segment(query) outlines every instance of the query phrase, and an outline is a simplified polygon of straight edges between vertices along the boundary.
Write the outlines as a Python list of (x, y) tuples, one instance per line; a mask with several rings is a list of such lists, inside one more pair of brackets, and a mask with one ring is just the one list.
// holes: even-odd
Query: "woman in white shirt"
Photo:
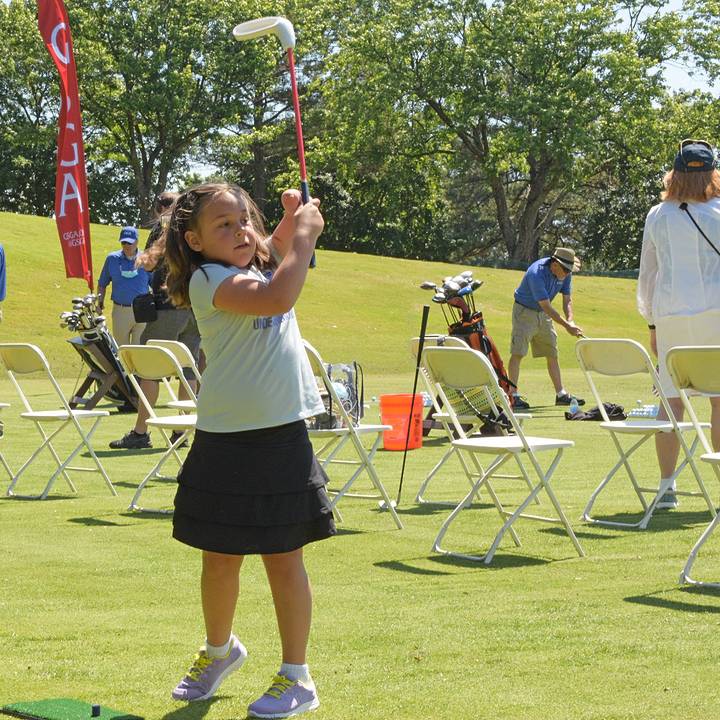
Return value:
[[(720, 345), (720, 255), (713, 247), (720, 249), (720, 174), (715, 167), (715, 154), (710, 144), (703, 141), (687, 140), (682, 142), (673, 167), (664, 177), (664, 191), (661, 195), (662, 202), (651, 209), (645, 223), (637, 293), (638, 310), (648, 323), (651, 347), (658, 358), (661, 385), (678, 420), (683, 417), (683, 406), (667, 370), (665, 356), (671, 347), (681, 345)], [(679, 452), (679, 441), (673, 433), (657, 433), (656, 447), (662, 482), (673, 476)], [(711, 398), (712, 416), (712, 441), (715, 451), (720, 450), (720, 398)], [(656, 507), (678, 507), (673, 485)], [(658, 419), (667, 419), (662, 407)]]

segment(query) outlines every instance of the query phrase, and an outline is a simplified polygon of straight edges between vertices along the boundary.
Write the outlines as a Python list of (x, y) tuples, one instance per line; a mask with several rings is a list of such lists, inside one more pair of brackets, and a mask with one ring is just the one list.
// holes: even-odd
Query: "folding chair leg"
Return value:
[(70, 421), (63, 422), (55, 431), (47, 435), (38, 422), (34, 423), (43, 439), (43, 443), (38, 447), (19, 469), (12, 479), (10, 484), (6, 492), (6, 496), (11, 496), (23, 499), (45, 499), (53, 485), (59, 472), (55, 472), (41, 494), (37, 495), (21, 495), (13, 492), (20, 478), (25, 471), (46, 447), (54, 458), (56, 464), (60, 470), (72, 492), (76, 493), (77, 491), (71, 479), (65, 470), (61, 461), (57, 453), (52, 445), (52, 440), (67, 426)]
[(473, 488), (474, 484), (473, 476), (462, 455), (455, 446), (451, 446), (439, 461), (428, 474), (418, 490), (414, 501), (419, 504), (429, 504), (441, 506), (450, 506), (455, 507), (457, 503), (450, 501), (434, 501), (426, 500), (423, 496), (430, 482), (445, 463), (455, 454), (457, 456), (468, 481), (470, 488)]
[(185, 430), (170, 446), (161, 457), (158, 461), (139, 484), (128, 508), (132, 512), (145, 512), (161, 514), (173, 514), (173, 509), (147, 508), (139, 505), (139, 499), (145, 487), (150, 480), (157, 478), (164, 478), (160, 474), (160, 469), (169, 458), (173, 455), (177, 456), (176, 449), (186, 438), (190, 434), (191, 430)]
[(2, 453), (0, 453), (0, 462), (3, 466), (11, 481), (12, 481), (14, 475), (12, 471)]
[[(611, 433), (615, 445), (621, 457), (607, 474), (591, 495), (582, 515), (583, 520), (590, 523), (613, 527), (640, 528), (644, 521), (648, 521), (654, 510), (654, 504), (646, 501), (629, 463), (630, 456), (652, 436), (648, 434), (643, 436), (626, 451), (621, 446), (614, 433)], [(636, 523), (629, 523), (593, 518), (590, 513), (597, 498), (613, 478), (619, 469), (624, 466), (630, 478), (631, 483), (642, 505), (644, 515), (642, 519)]]
[(706, 528), (692, 549), (681, 573), (679, 579), (680, 584), (687, 584), (712, 587), (720, 587), (720, 582), (703, 582), (692, 579), (690, 573), (693, 565), (701, 548), (710, 537), (720, 521), (720, 515), (716, 515)]
[[(495, 458), (486, 471), (480, 473), (480, 477), (468, 494), (454, 509), (442, 525), (433, 543), (432, 550), (439, 553), (476, 561), (486, 561), (487, 553), (482, 556), (470, 555), (444, 549), (441, 545), (442, 541), (450, 526), (459, 515), (472, 501), (483, 485), (485, 485), (500, 516), (504, 521), (507, 514), (489, 482), (490, 477), (510, 458), (509, 454)], [(521, 543), (514, 529), (508, 525), (515, 545), (519, 547)], [(478, 460), (472, 456), (476, 467), (481, 468)], [(496, 537), (496, 548), (500, 540)]]
[(115, 489), (95, 453), (90, 443), (90, 439), (102, 418), (98, 417), (87, 434), (83, 433), (82, 428), (75, 418), (71, 418), (69, 422), (73, 422), (81, 437), (81, 441), (58, 468), (51, 478), (39, 499), (46, 499), (46, 498), (56, 479), (60, 473), (66, 474), (67, 469), (93, 472), (93, 468), (81, 467), (72, 468), (70, 464), (73, 460), (83, 448), (87, 449), (95, 463), (98, 472), (100, 472), (113, 495), (117, 496)]

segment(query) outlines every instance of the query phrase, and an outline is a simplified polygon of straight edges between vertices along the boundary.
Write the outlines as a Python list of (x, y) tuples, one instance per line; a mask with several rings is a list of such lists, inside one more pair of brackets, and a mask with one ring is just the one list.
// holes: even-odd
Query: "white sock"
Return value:
[(568, 394), (568, 393), (564, 387), (557, 393), (557, 396), (563, 396)]
[(293, 681), (297, 681), (306, 682), (310, 680), (309, 668), (308, 664), (292, 664), (282, 662), (279, 673)]
[[(668, 486), (667, 490), (669, 490), (675, 492), (676, 490), (676, 482), (674, 479), (671, 484)], [(669, 480), (669, 478), (665, 478), (660, 480), (660, 486), (661, 486)]]
[(220, 646), (214, 646), (209, 643), (206, 638), (205, 648), (206, 646), (206, 651), (209, 657), (225, 657), (229, 653), (233, 637), (231, 634), (227, 642)]

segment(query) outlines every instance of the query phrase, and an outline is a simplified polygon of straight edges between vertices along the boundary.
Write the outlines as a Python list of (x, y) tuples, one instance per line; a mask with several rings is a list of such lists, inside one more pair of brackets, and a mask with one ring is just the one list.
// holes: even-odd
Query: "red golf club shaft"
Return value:
[[(297, 149), (300, 173), (302, 203), (305, 204), (309, 202), (310, 198), (305, 159), (304, 143), (298, 89), (297, 88), (294, 52), (291, 46), (287, 51), (290, 75), (293, 107), (294, 111), (297, 142)], [(315, 254), (313, 253), (310, 264), (311, 268), (316, 266)]]

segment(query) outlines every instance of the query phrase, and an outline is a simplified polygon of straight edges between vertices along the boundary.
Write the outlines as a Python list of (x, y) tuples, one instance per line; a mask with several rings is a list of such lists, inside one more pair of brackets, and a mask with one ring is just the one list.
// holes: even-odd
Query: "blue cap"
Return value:
[(130, 244), (138, 242), (138, 231), (135, 227), (131, 226), (127, 226), (122, 228), (119, 239), (121, 243), (128, 243)]

